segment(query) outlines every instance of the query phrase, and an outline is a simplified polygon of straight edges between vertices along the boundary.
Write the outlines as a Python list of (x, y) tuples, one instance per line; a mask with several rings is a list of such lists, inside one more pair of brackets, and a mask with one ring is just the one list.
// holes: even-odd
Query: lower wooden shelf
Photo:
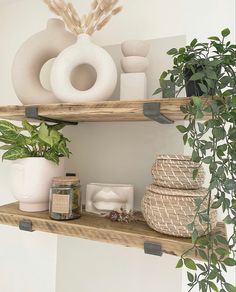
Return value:
[[(0, 207), (0, 224), (10, 225), (18, 227), (21, 220), (31, 220), (33, 230), (59, 234), (62, 235), (82, 238), (106, 243), (122, 245), (127, 247), (144, 248), (144, 243), (155, 243), (161, 245), (162, 251), (168, 254), (179, 256), (192, 247), (191, 239), (179, 238), (161, 234), (149, 228), (145, 222), (140, 221), (129, 223), (130, 224), (124, 223), (112, 222), (108, 219), (91, 214), (86, 213), (79, 219), (71, 221), (54, 221), (49, 218), (48, 212), (28, 213), (20, 211), (16, 202), (12, 204), (6, 205)], [(216, 230), (225, 234), (225, 227), (223, 223), (218, 223)], [(191, 257), (196, 258), (193, 254)]]

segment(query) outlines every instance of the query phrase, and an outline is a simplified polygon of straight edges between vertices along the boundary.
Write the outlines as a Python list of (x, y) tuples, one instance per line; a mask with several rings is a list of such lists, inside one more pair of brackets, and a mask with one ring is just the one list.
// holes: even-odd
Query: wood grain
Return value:
[[(180, 110), (180, 106), (188, 104), (190, 102), (190, 98), (168, 98), (164, 99), (150, 99), (135, 101), (117, 101), (95, 102), (86, 103), (68, 104), (37, 105), (39, 110), (39, 115), (46, 117), (60, 120), (84, 122), (123, 121), (148, 121), (149, 119), (143, 115), (143, 107), (144, 103), (151, 103), (160, 102), (161, 106), (161, 113), (163, 114), (173, 121), (181, 120), (185, 117)], [(0, 106), (0, 118), (14, 120), (20, 120), (25, 119), (25, 106)]]
[[(16, 203), (11, 204), (0, 207), (0, 224), (19, 226), (19, 221), (25, 219), (32, 220), (34, 230), (76, 237), (113, 244), (123, 245), (127, 247), (144, 248), (144, 242), (159, 243), (162, 247), (163, 252), (168, 254), (180, 256), (184, 252), (192, 247), (191, 239), (178, 238), (158, 233), (148, 227), (146, 223), (140, 221), (127, 224), (125, 223), (112, 222), (108, 219), (91, 214), (83, 213), (83, 216), (79, 219), (71, 221), (54, 221), (49, 218), (48, 212), (26, 213), (18, 210), (18, 204)], [(225, 227), (223, 223), (218, 223), (217, 230), (225, 234)], [(196, 257), (191, 254), (192, 259)]]

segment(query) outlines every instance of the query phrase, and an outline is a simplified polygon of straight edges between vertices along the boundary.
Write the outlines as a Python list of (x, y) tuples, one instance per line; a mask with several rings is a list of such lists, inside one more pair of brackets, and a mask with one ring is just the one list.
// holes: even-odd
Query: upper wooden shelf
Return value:
[[(48, 212), (27, 213), (19, 211), (17, 203), (10, 204), (0, 207), (0, 224), (10, 225), (18, 227), (21, 220), (30, 220), (32, 223), (32, 229), (35, 230), (59, 234), (108, 243), (122, 245), (127, 247), (144, 248), (144, 243), (155, 243), (161, 245), (162, 251), (168, 254), (179, 256), (192, 247), (191, 239), (187, 239), (164, 235), (155, 231), (148, 227), (146, 223), (140, 220), (129, 224), (125, 223), (112, 222), (108, 219), (96, 215), (85, 213), (83, 215), (80, 219), (69, 221), (54, 221), (49, 218)], [(225, 225), (219, 222), (216, 230), (225, 234)], [(193, 254), (190, 257), (195, 258)]]
[[(144, 104), (149, 103), (160, 103), (160, 113), (173, 121), (182, 120), (184, 116), (180, 110), (180, 106), (188, 104), (190, 102), (190, 98), (167, 98), (163, 99), (148, 99), (136, 101), (117, 101), (95, 102), (71, 104), (61, 104), (39, 105), (33, 105), (38, 107), (38, 113), (40, 116), (63, 121), (82, 122), (92, 122), (115, 121), (148, 121), (149, 119), (144, 115), (143, 110)], [(25, 113), (26, 106), (11, 106), (0, 106), (0, 118), (14, 120), (22, 120), (26, 118)]]

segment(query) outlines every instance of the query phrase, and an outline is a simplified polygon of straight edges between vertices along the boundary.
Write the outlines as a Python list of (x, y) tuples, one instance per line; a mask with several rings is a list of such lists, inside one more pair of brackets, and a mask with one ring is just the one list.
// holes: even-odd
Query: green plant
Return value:
[[(185, 265), (188, 269), (189, 291), (196, 287), (201, 291), (236, 292), (236, 287), (226, 281), (224, 274), (228, 268), (236, 266), (235, 254), (236, 250), (236, 77), (235, 73), (236, 69), (236, 58), (235, 45), (223, 45), (223, 41), (218, 41), (218, 37), (212, 37), (213, 43), (219, 53), (219, 62), (213, 64), (221, 65), (223, 69), (220, 74), (220, 79), (216, 81), (217, 87), (217, 96), (213, 98), (192, 97), (190, 104), (181, 107), (182, 112), (185, 114), (185, 118), (188, 122), (186, 126), (180, 125), (176, 127), (183, 135), (184, 144), (188, 144), (192, 149), (192, 160), (208, 166), (210, 175), (210, 181), (206, 197), (202, 200), (196, 200), (196, 211), (195, 220), (186, 227), (192, 232), (193, 251), (206, 262), (204, 263), (196, 263), (188, 258), (189, 250), (184, 253), (176, 266), (179, 268)], [(218, 232), (212, 232), (212, 227), (209, 215), (211, 209), (220, 209), (224, 215), (224, 223), (231, 226), (232, 232), (228, 239)], [(206, 237), (200, 238), (195, 225), (198, 219), (202, 222), (206, 222)], [(224, 30), (222, 33), (223, 38), (229, 34), (229, 30)], [(193, 177), (197, 177), (198, 169), (193, 171)], [(207, 208), (202, 209), (202, 205), (207, 201)], [(200, 123), (199, 119), (206, 120)]]
[[(232, 87), (236, 86), (231, 79), (235, 77), (236, 51), (235, 53), (236, 46), (229, 41), (226, 41), (226, 37), (230, 34), (230, 30), (227, 28), (221, 32), (221, 38), (214, 36), (208, 38), (211, 42), (199, 42), (195, 39), (188, 45), (179, 49), (173, 48), (166, 53), (173, 57), (173, 68), (162, 73), (160, 77), (160, 84), (168, 78), (178, 89), (176, 95), (177, 97), (184, 87), (186, 87), (187, 91), (189, 86), (193, 88), (195, 92), (194, 95), (200, 96), (205, 95), (219, 95), (226, 86)], [(158, 88), (154, 93), (154, 95), (162, 92), (163, 88)]]
[(0, 123), (0, 141), (6, 145), (1, 146), (0, 149), (5, 151), (1, 159), (14, 160), (22, 158), (33, 157), (43, 157), (48, 160), (52, 161), (58, 164), (60, 157), (69, 157), (70, 152), (67, 146), (68, 139), (63, 136), (59, 131), (66, 125), (62, 124), (49, 125), (43, 122), (36, 126), (31, 124), (25, 120), (22, 123), (22, 127), (17, 126), (7, 121), (1, 120)]

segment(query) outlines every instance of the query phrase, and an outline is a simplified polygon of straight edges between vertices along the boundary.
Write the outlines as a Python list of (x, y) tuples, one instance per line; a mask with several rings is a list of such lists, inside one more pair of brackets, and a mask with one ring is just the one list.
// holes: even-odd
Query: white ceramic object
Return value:
[(102, 214), (102, 213), (114, 210), (119, 210), (122, 208), (128, 211), (133, 210), (134, 194), (134, 188), (132, 185), (112, 184), (104, 184), (92, 183), (87, 185), (86, 194), (86, 211), (98, 214)]
[(146, 71), (148, 67), (149, 63), (149, 62), (148, 58), (137, 56), (131, 56), (129, 57), (123, 57), (121, 60), (121, 66), (122, 70), (126, 73), (142, 73)]
[(122, 73), (121, 75), (120, 90), (120, 100), (142, 100), (147, 98), (147, 78), (145, 73)]
[(46, 104), (60, 102), (53, 93), (43, 87), (40, 81), (40, 73), (43, 66), (47, 61), (57, 56), (62, 50), (76, 42), (76, 37), (72, 34), (65, 30), (64, 22), (58, 19), (49, 19), (46, 29), (30, 37), (21, 47), (18, 51), (15, 57), (12, 68), (12, 82), (17, 96), (22, 103), (26, 105), (29, 104)]
[(56, 164), (43, 158), (34, 158), (29, 158), (19, 159), (12, 162), (11, 169), (11, 191), (14, 196), (19, 202), (19, 206), (20, 210), (28, 212), (35, 212), (48, 210), (49, 206), (49, 190), (53, 177), (60, 176), (64, 176), (64, 159), (62, 158), (59, 165)]
[[(69, 102), (73, 103), (80, 102), (101, 101), (109, 99), (114, 91), (117, 83), (117, 71), (116, 66), (111, 56), (102, 48), (92, 43), (89, 35), (85, 34), (81, 34), (78, 38), (77, 43), (63, 51), (56, 59), (52, 68), (51, 75), (51, 84), (54, 94), (63, 102)], [(89, 64), (96, 70), (97, 78), (94, 85), (89, 89), (84, 91), (74, 88), (71, 82), (71, 73), (76, 67), (85, 64)]]
[(146, 57), (147, 56), (150, 49), (150, 45), (148, 42), (139, 40), (128, 40), (124, 42), (121, 45), (122, 52), (125, 57), (134, 56)]

